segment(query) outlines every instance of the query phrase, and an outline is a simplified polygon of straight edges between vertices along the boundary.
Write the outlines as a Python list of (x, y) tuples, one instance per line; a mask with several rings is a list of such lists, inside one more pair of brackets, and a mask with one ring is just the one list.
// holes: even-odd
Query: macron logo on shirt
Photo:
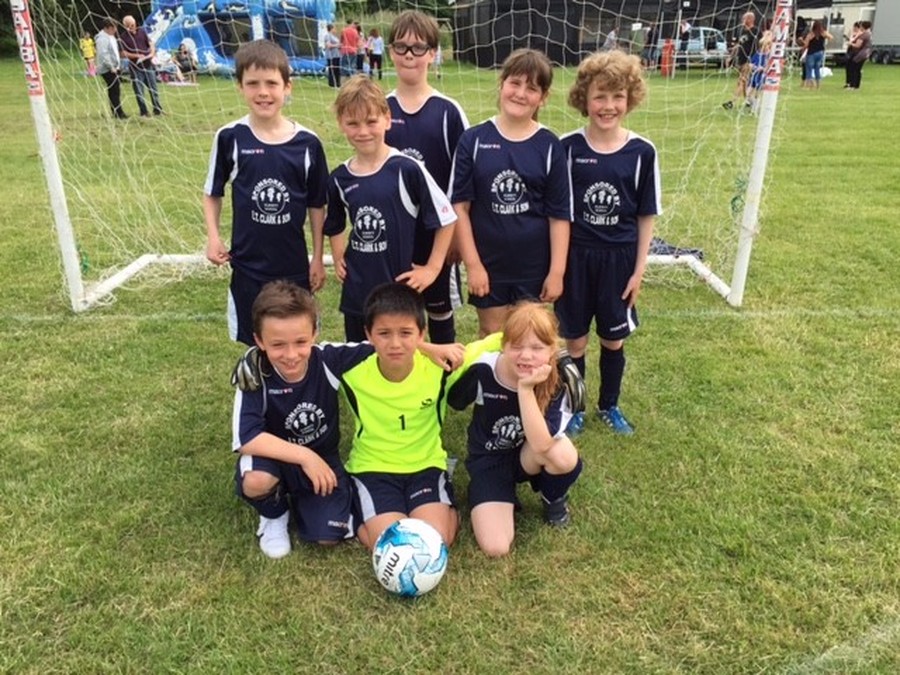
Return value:
[(239, 151), (241, 155), (261, 155), (265, 154), (265, 148), (243, 148)]

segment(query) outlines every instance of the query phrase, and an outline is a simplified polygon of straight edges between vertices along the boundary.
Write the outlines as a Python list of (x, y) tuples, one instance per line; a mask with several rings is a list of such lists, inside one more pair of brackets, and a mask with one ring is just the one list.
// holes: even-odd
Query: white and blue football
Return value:
[(423, 520), (411, 518), (406, 518), (397, 521), (383, 531), (374, 545), (372, 561), (375, 575), (384, 588), (394, 594), (404, 597), (420, 596), (436, 587), (446, 571), (448, 560), (448, 550), (439, 532)]

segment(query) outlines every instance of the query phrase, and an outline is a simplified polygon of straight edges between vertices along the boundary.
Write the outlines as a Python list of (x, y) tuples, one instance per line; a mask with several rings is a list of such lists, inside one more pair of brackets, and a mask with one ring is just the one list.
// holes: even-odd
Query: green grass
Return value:
[[(733, 311), (699, 282), (647, 285), (641, 298), (642, 328), (630, 341), (622, 405), (639, 427), (633, 439), (614, 438), (592, 423), (579, 443), (587, 468), (573, 492), (574, 524), (562, 533), (540, 525), (537, 500), (527, 494), (515, 550), (506, 560), (490, 561), (479, 553), (467, 525), (452, 553), (449, 573), (435, 592), (412, 603), (391, 599), (378, 587), (363, 549), (354, 543), (328, 552), (301, 545), (280, 563), (264, 560), (253, 540), (254, 515), (233, 496), (228, 371), (240, 348), (227, 342), (223, 309), (228, 275), (206, 274), (177, 283), (117, 292), (114, 303), (77, 316), (69, 313), (19, 63), (0, 61), (0, 174), (5, 196), (0, 222), (0, 276), (6, 289), (0, 319), (0, 431), (4, 440), (0, 466), (0, 672), (393, 672), (492, 673), (696, 672), (895, 673), (900, 667), (900, 462), (897, 403), (900, 398), (900, 278), (895, 268), (900, 239), (895, 223), (898, 166), (893, 138), (900, 68), (865, 66), (863, 90), (851, 95), (828, 79), (820, 92), (801, 91), (793, 79), (782, 94), (786, 106), (743, 309)], [(334, 278), (323, 298), (325, 338), (340, 337)], [(452, 414), (444, 438), (453, 452), (461, 452), (467, 415)], [(460, 321), (465, 338), (475, 332), (472, 311), (464, 309)], [(455, 483), (463, 505), (466, 479), (462, 471)], [(588, 374), (591, 399), (596, 397), (596, 367)], [(210, 127), (236, 116), (228, 109)]]

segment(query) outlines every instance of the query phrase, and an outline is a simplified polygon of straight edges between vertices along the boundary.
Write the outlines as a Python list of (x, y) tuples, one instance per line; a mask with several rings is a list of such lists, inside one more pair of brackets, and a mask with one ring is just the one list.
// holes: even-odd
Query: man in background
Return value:
[(117, 31), (115, 22), (110, 18), (105, 18), (102, 30), (95, 36), (96, 54), (96, 70), (104, 80), (113, 117), (117, 119), (128, 119), (121, 106), (120, 71), (121, 62), (118, 43), (116, 35)]
[(160, 103), (156, 77), (156, 70), (153, 60), (155, 56), (155, 47), (143, 27), (138, 27), (133, 16), (127, 15), (122, 20), (125, 31), (120, 38), (122, 55), (129, 60), (133, 88), (140, 112), (141, 117), (149, 117), (144, 95), (145, 86), (149, 91), (154, 115), (162, 115), (163, 111)]
[(751, 58), (757, 49), (758, 41), (758, 34), (756, 26), (756, 17), (753, 11), (748, 11), (742, 17), (742, 23), (737, 41), (733, 48), (732, 54), (731, 65), (738, 70), (738, 79), (734, 93), (731, 99), (721, 105), (728, 110), (733, 109), (736, 101), (746, 98), (747, 89), (752, 69)]

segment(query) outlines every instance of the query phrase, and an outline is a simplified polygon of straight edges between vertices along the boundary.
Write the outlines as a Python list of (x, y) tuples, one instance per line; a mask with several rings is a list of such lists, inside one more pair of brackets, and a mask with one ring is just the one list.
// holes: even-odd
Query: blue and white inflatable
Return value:
[[(250, 25), (249, 39), (272, 39), (284, 48), (289, 57), (294, 74), (324, 74), (326, 64), (320, 48), (327, 24), (334, 21), (335, 0), (199, 0), (153, 0), (150, 15), (145, 19), (144, 27), (156, 46), (162, 62), (166, 54), (173, 54), (183, 42), (187, 44), (196, 57), (201, 72), (226, 76), (234, 75), (234, 59), (224, 48), (230, 41), (222, 38), (221, 27), (236, 20)], [(317, 23), (315, 55), (301, 55), (297, 53), (292, 33), (294, 19), (314, 19)]]

